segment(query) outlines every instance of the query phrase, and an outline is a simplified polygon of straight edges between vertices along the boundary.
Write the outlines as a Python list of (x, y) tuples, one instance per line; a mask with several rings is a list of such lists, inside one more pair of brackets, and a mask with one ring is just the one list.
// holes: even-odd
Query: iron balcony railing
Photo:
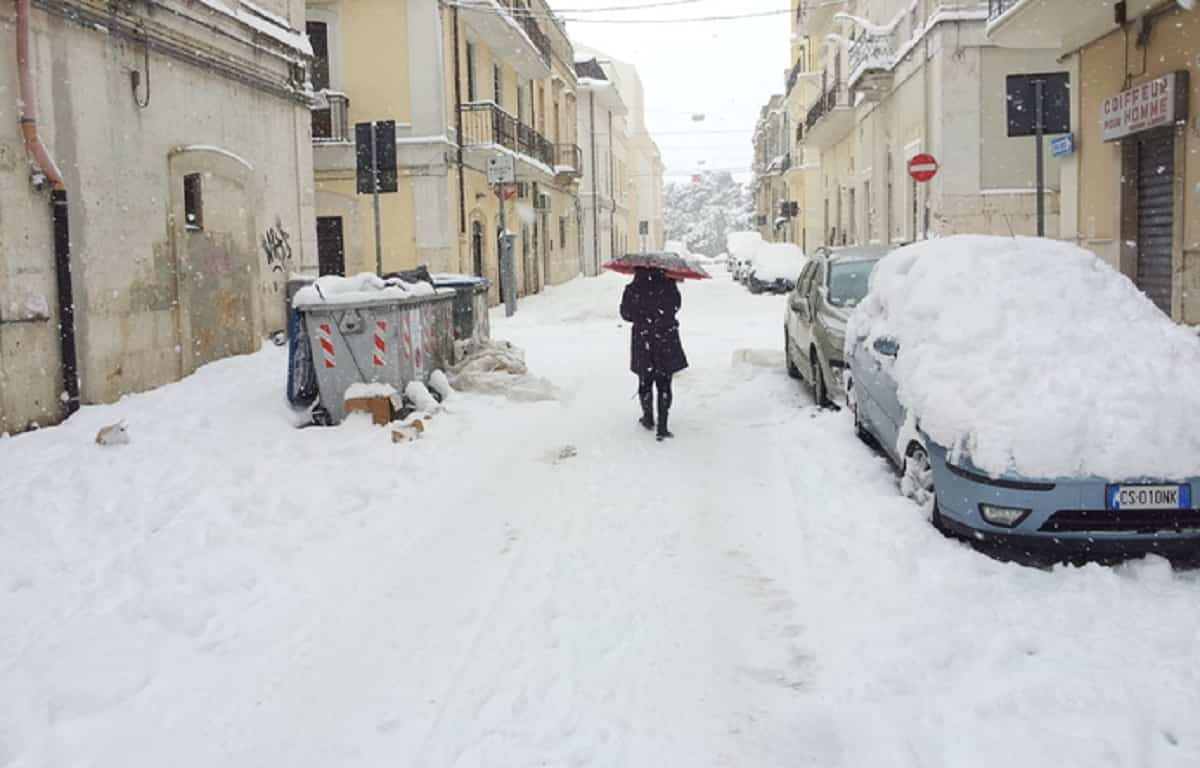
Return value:
[(581, 175), (583, 167), (583, 155), (582, 150), (578, 145), (572, 144), (559, 144), (555, 146), (556, 159), (555, 166), (561, 173), (568, 174)]
[(312, 138), (314, 142), (345, 142), (352, 141), (349, 120), (349, 101), (345, 94), (335, 92), (325, 91), (318, 95), (318, 106), (311, 110)]
[(1021, 0), (989, 0), (989, 20), (993, 20), (1001, 16)]
[(893, 49), (889, 37), (883, 36), (863, 35), (852, 43), (847, 54), (850, 73), (860, 73), (860, 69), (865, 65), (875, 68), (885, 68), (889, 66), (893, 55)]
[(555, 164), (555, 147), (538, 132), (491, 102), (474, 102), (461, 105), (462, 125), (462, 143), (463, 147), (494, 145), (504, 147), (551, 167)]
[(549, 36), (544, 33), (534, 17), (518, 8), (514, 10), (514, 17), (525, 31), (547, 64), (551, 62), (552, 52), (552, 46)]
[(841, 83), (833, 83), (826, 88), (809, 109), (807, 113), (805, 123), (807, 131), (811, 131), (814, 126), (825, 116), (839, 106), (839, 99), (842, 88)]

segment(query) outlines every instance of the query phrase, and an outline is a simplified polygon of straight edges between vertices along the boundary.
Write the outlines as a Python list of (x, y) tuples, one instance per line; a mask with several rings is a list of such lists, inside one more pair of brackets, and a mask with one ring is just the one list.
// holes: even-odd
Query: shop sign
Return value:
[(1187, 101), (1187, 71), (1169, 73), (1105, 99), (1101, 108), (1102, 140), (1106, 142), (1119, 140), (1131, 135), (1156, 128), (1174, 125), (1179, 119), (1186, 119)]

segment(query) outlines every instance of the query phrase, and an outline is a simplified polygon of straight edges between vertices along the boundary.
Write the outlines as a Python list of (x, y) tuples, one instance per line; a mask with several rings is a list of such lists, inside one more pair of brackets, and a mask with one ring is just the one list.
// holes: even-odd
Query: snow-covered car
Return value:
[(826, 406), (844, 401), (842, 374), (845, 368), (844, 341), (846, 324), (852, 311), (866, 294), (870, 274), (878, 260), (895, 247), (888, 245), (864, 245), (834, 249), (822, 246), (816, 249), (800, 275), (786, 307), (784, 340), (786, 364), (789, 375), (809, 382), (818, 405)]
[(797, 280), (806, 263), (806, 257), (799, 247), (790, 243), (767, 243), (759, 246), (746, 279), (746, 285), (753, 294), (767, 293), (787, 293), (794, 288)]
[(992, 542), (1019, 553), (1053, 556), (1155, 553), (1192, 559), (1200, 554), (1200, 357), (1200, 338), (1172, 322), (1128, 279), (1089, 252), (1070, 244), (1034, 238), (956, 236), (906, 246), (881, 259), (873, 272), (869, 291), (847, 326), (848, 398), (856, 429), (877, 442), (901, 470), (901, 490), (923, 506), (940, 529), (979, 542)]
[(738, 231), (727, 233), (726, 238), (727, 249), (732, 261), (731, 271), (734, 279), (740, 282), (744, 281), (757, 251), (764, 241), (760, 233), (753, 231)]

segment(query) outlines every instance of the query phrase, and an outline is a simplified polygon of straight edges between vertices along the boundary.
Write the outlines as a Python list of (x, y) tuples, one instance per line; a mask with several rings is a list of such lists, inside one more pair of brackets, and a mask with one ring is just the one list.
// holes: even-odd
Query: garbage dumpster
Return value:
[(316, 291), (304, 291), (297, 295), (295, 307), (303, 315), (304, 325), (310, 340), (321, 405), (336, 424), (345, 416), (344, 397), (351, 385), (358, 383), (382, 383), (390, 385), (401, 393), (411, 381), (427, 382), (433, 371), (450, 366), (453, 355), (453, 306), (456, 294), (449, 291), (438, 291), (426, 295), (406, 296), (403, 290), (390, 288), (371, 292), (351, 292), (322, 296)]
[(476, 276), (455, 274), (437, 274), (432, 276), (433, 285), (440, 289), (446, 288), (455, 290), (454, 307), (454, 341), (468, 340), (483, 341), (490, 338), (489, 308), (488, 298), (489, 282), (484, 278)]

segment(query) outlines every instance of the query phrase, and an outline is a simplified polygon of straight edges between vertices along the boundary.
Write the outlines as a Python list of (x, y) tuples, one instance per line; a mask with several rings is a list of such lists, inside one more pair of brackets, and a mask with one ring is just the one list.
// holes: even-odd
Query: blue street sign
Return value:
[(1062, 157), (1068, 155), (1073, 154), (1075, 150), (1074, 137), (1072, 133), (1069, 133), (1056, 137), (1051, 142), (1050, 147), (1052, 156), (1057, 157)]

